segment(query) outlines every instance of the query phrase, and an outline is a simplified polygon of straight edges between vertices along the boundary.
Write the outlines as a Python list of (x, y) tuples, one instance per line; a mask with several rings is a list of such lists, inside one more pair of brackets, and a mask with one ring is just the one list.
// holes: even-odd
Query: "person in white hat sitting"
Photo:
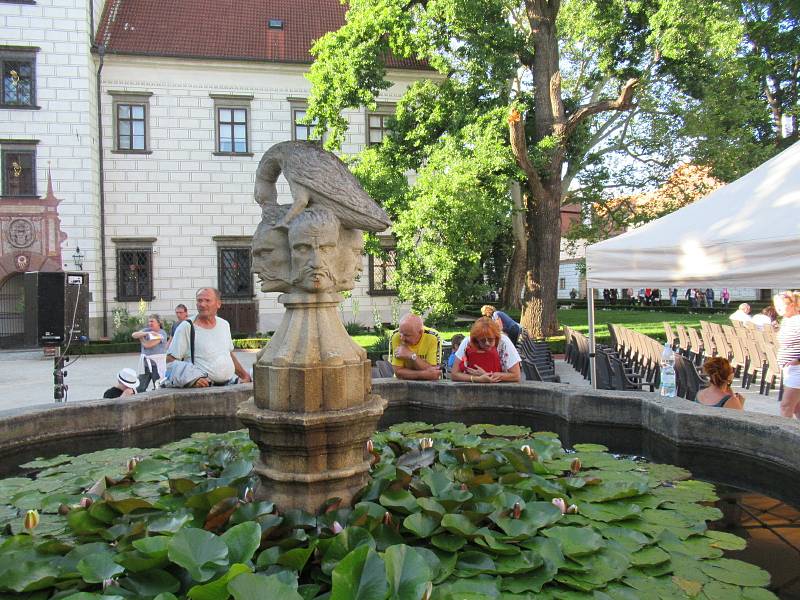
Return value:
[(123, 396), (127, 396), (135, 394), (139, 383), (139, 378), (135, 370), (131, 368), (122, 368), (117, 375), (117, 384), (104, 392), (103, 398), (117, 398)]

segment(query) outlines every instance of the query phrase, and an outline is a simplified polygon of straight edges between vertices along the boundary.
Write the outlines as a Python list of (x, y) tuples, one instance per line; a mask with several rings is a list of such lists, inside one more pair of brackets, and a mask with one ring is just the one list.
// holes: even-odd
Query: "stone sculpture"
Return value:
[[(256, 172), (255, 199), (262, 208), (262, 219), (253, 236), (253, 265), (264, 292), (286, 291), (277, 299), (287, 307), (283, 319), (268, 345), (260, 351), (254, 369), (254, 398), (240, 407), (238, 416), (247, 426), (261, 453), (255, 469), (262, 481), (256, 495), (272, 500), (282, 508), (300, 508), (313, 512), (329, 497), (338, 497), (348, 503), (365, 482), (370, 468), (365, 446), (385, 408), (385, 400), (371, 394), (371, 365), (364, 350), (352, 341), (343, 326), (337, 308), (342, 298), (337, 292), (351, 289), (362, 266), (363, 230), (382, 231), (391, 224), (385, 212), (366, 194), (341, 160), (311, 142), (282, 142), (266, 151)], [(276, 183), (281, 173), (288, 180), (293, 199), (292, 205), (278, 205)]]

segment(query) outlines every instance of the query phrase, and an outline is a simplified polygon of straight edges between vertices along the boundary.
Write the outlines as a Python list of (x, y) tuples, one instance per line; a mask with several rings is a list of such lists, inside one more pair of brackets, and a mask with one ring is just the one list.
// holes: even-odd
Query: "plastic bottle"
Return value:
[(661, 358), (660, 382), (661, 380), (660, 393), (661, 397), (676, 397), (676, 377), (674, 365), (675, 361), (674, 354), (669, 344), (665, 343)]

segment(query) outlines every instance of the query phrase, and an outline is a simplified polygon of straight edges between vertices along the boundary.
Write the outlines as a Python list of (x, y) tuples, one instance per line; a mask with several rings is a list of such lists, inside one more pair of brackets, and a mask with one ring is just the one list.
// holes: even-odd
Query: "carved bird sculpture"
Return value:
[(274, 145), (265, 152), (257, 168), (254, 195), (256, 202), (261, 206), (264, 216), (273, 218), (281, 212), (278, 208), (276, 183), (280, 174), (284, 175), (289, 185), (294, 202), (277, 226), (285, 226), (305, 209), (317, 203), (333, 211), (344, 227), (375, 232), (386, 230), (391, 223), (385, 211), (372, 200), (343, 162), (332, 153), (324, 150), (318, 144), (304, 141), (285, 141)]

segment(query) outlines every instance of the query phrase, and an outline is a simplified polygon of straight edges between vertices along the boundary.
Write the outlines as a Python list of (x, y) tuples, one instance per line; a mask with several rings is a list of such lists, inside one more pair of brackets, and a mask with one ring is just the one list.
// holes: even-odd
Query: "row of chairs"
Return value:
[(676, 324), (674, 331), (669, 323), (664, 322), (664, 329), (667, 339), (676, 351), (689, 359), (696, 365), (700, 365), (707, 358), (721, 355), (730, 361), (742, 388), (749, 389), (754, 381), (759, 384), (759, 394), (768, 395), (777, 386), (780, 379), (780, 370), (777, 360), (778, 342), (774, 329), (768, 328), (761, 330), (734, 320), (731, 325), (700, 321), (701, 326), (699, 330)]
[[(608, 324), (615, 348), (628, 366), (637, 373), (654, 388), (660, 386), (660, 364), (663, 351), (663, 344), (654, 339), (620, 325)], [(698, 370), (694, 362), (678, 352), (675, 357), (676, 395), (694, 401), (699, 390), (708, 385), (708, 381)]]
[[(601, 344), (596, 344), (596, 372), (598, 389), (635, 390), (641, 390), (647, 388), (652, 392), (658, 382), (649, 377), (643, 377), (641, 372), (628, 366), (615, 348)], [(589, 367), (590, 363), (588, 338), (581, 333), (565, 325), (564, 329), (565, 341), (565, 361), (569, 362), (586, 379), (590, 379)]]
[(535, 340), (528, 335), (527, 331), (523, 329), (518, 340), (517, 347), (522, 360), (521, 367), (526, 381), (560, 382), (560, 378), (556, 375), (555, 368), (555, 362), (549, 346), (546, 341)]

